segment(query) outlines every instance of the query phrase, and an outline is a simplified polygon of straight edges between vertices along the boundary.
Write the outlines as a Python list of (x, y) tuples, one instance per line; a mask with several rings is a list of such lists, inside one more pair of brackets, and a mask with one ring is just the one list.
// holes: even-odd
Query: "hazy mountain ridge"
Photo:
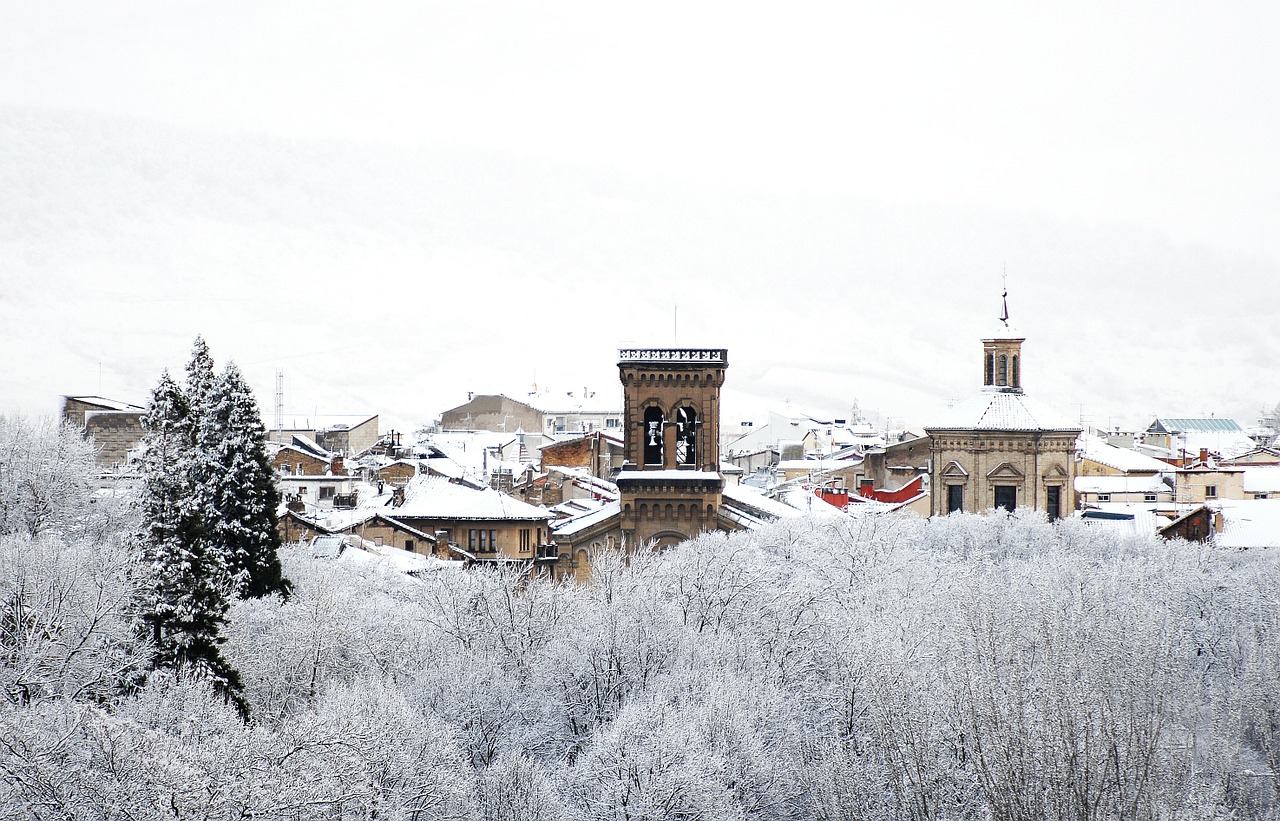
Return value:
[(275, 367), (286, 369), (286, 405), (375, 412), (410, 422), (427, 420), (471, 389), (519, 389), (533, 382), (606, 387), (613, 379), (613, 348), (623, 340), (670, 343), (678, 304), (678, 342), (731, 348), (726, 414), (744, 415), (787, 398), (842, 411), (855, 397), (864, 408), (917, 423), (977, 386), (978, 338), (990, 329), (999, 308), (1000, 268), (1008, 267), (1014, 323), (1028, 336), (1026, 383), (1041, 398), (1104, 423), (1103, 415), (1216, 411), (1246, 417), (1280, 397), (1280, 380), (1269, 362), (1280, 338), (1263, 321), (1266, 301), (1234, 283), (1267, 280), (1275, 264), (1230, 257), (1150, 231), (1112, 224), (1065, 223), (1045, 216), (968, 210), (960, 206), (905, 207), (795, 191), (714, 187), (692, 180), (640, 179), (621, 170), (559, 164), (465, 150), (421, 150), (190, 131), (141, 121), (9, 107), (0, 112), (0, 186), (0, 242), (6, 259), (3, 319), (15, 361), (42, 361), (39, 375), (12, 368), (14, 406), (48, 408), (58, 393), (97, 392), (100, 360), (103, 393), (137, 399), (162, 366), (174, 367), (197, 331), (238, 360), (262, 398), (270, 395)]

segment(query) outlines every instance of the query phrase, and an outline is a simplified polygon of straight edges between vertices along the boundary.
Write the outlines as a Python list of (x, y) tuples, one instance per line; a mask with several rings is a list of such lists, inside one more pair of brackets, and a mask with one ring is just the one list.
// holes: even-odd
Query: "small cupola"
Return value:
[(1025, 339), (1018, 331), (1009, 324), (1009, 315), (1006, 290), (1002, 295), (1002, 312), (996, 332), (983, 339), (983, 358), (984, 390), (1023, 393), (1021, 375), (1021, 346)]

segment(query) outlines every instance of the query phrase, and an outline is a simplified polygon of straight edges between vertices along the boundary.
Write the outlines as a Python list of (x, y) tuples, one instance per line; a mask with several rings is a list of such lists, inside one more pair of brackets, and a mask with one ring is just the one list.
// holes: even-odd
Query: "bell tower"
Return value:
[(1009, 325), (1009, 315), (1006, 290), (1002, 295), (1002, 316), (998, 319), (1001, 323), (996, 332), (983, 340), (983, 366), (984, 378), (983, 389), (1005, 392), (1023, 393), (1021, 377), (1021, 345), (1026, 339)]
[(727, 349), (693, 348), (628, 348), (619, 350), (618, 366), (623, 389), (624, 465), (616, 480), (620, 494), (622, 530), (631, 544), (651, 543), (661, 547), (684, 540), (706, 530), (716, 529), (724, 482), (719, 470), (719, 396), (727, 367)]

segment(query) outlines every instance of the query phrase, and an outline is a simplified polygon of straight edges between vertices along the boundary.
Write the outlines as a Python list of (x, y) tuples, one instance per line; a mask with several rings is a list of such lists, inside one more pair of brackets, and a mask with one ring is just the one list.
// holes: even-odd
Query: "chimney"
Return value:
[(1209, 453), (1207, 448), (1201, 448), (1199, 452), (1199, 461), (1202, 466), (1207, 466), (1208, 461), (1209, 457)]
[(332, 474), (336, 476), (346, 475), (344, 464), (344, 457), (340, 456), (333, 456), (331, 467)]
[(399, 507), (403, 505), (405, 500), (405, 491), (403, 486), (394, 486), (392, 493), (392, 498), (391, 503), (393, 507)]

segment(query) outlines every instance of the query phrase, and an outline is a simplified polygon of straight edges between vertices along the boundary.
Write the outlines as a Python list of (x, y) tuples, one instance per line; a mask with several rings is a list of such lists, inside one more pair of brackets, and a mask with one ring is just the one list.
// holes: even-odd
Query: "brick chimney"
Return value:
[(336, 476), (346, 475), (346, 472), (344, 462), (344, 456), (336, 455), (332, 457), (331, 469), (331, 473)]

